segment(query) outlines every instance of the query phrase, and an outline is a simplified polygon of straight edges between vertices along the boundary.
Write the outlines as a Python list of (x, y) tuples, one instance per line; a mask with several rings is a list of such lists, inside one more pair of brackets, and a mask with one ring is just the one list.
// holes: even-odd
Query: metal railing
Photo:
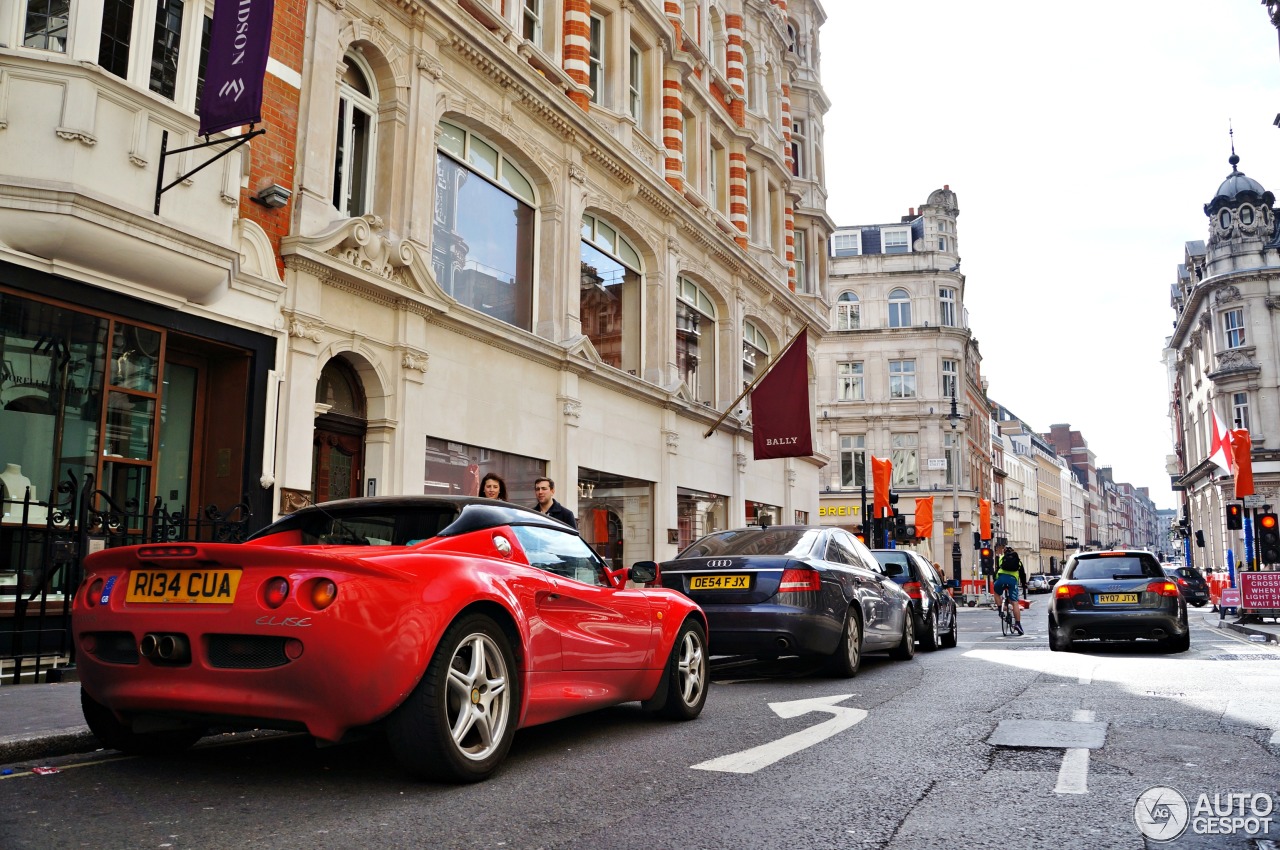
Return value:
[(103, 490), (95, 489), (92, 474), (80, 482), (70, 471), (45, 501), (34, 500), (28, 488), (21, 503), (11, 503), (11, 511), (20, 521), (0, 525), (0, 685), (61, 681), (76, 662), (71, 629), (72, 600), (83, 576), (83, 558), (93, 551), (133, 544), (182, 541), (241, 542), (248, 536), (252, 514), (245, 500), (222, 513), (216, 506), (208, 506), (191, 515), (169, 511), (158, 497), (150, 511), (142, 510), (135, 500), (120, 506)]

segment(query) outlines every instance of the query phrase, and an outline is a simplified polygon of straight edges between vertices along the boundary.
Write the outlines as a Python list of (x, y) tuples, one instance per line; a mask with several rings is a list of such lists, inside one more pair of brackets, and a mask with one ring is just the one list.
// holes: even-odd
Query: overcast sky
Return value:
[(890, 0), (823, 0), (829, 18), (820, 35), (823, 85), (833, 105), (826, 118), (825, 153), (829, 211), (838, 225), (893, 223), (945, 184), (959, 197), (958, 237), (970, 325), (980, 345), (990, 395), (1041, 433), (1061, 422), (1081, 431), (1101, 466), (1112, 466), (1117, 479), (1148, 488), (1158, 508), (1176, 507), (1164, 461), (1172, 451), (1166, 375), (1160, 356), (1174, 319), (1168, 298), (1186, 241), (1209, 238), (1203, 207), (1229, 172), (1231, 124), (1242, 172), (1280, 193), (1280, 129), (1272, 125), (1280, 108), (1280, 52), (1275, 31), (1260, 0), (1078, 0), (1072, 4), (1014, 0)]

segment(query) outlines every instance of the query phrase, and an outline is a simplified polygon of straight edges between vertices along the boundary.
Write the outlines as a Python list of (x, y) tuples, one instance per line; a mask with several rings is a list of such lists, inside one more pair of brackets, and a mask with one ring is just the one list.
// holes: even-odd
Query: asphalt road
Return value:
[(1256, 848), (1242, 827), (1230, 835), (1196, 835), (1191, 828), (1171, 844), (1148, 843), (1135, 823), (1134, 806), (1146, 790), (1162, 785), (1180, 792), (1192, 812), (1202, 794), (1260, 794), (1273, 803), (1280, 777), (1280, 651), (1195, 625), (1192, 651), (1178, 655), (1110, 648), (1087, 653), (1048, 652), (1041, 604), (1028, 615), (1026, 638), (1002, 638), (993, 611), (964, 611), (959, 648), (919, 654), (907, 663), (870, 655), (854, 680), (824, 678), (802, 664), (718, 665), (715, 685), (701, 719), (684, 724), (650, 719), (635, 704), (521, 731), (504, 767), (490, 781), (469, 787), (422, 784), (401, 773), (378, 741), (318, 749), (305, 736), (227, 736), (211, 739), (178, 758), (151, 760), (101, 754), (52, 760), (61, 772), (39, 776), (22, 769), (0, 779), (0, 849), (38, 848), (430, 848), (762, 848), (1128, 848)]

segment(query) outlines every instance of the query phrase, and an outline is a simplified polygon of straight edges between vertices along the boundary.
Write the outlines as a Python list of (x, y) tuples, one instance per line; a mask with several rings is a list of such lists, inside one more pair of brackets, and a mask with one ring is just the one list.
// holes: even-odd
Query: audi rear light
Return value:
[(903, 584), (902, 586), (910, 598), (917, 600), (922, 599), (922, 586), (920, 582), (911, 581)]
[(817, 571), (806, 568), (788, 568), (783, 572), (778, 589), (778, 593), (817, 591), (821, 589), (821, 577)]
[(1076, 596), (1082, 596), (1086, 594), (1084, 586), (1073, 584), (1059, 584), (1055, 589), (1055, 598), (1060, 599), (1069, 599)]
[(1173, 581), (1167, 580), (1157, 580), (1149, 583), (1146, 590), (1160, 596), (1171, 597), (1175, 597), (1179, 595), (1178, 586)]

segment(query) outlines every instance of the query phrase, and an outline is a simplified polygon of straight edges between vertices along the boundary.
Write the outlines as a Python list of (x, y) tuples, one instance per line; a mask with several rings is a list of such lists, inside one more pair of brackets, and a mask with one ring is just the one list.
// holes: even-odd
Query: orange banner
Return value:
[(933, 514), (934, 496), (916, 498), (914, 522), (916, 529), (916, 538), (927, 538), (931, 537), (933, 521)]
[(1231, 446), (1234, 463), (1234, 498), (1238, 500), (1246, 496), (1255, 494), (1251, 462), (1251, 439), (1248, 429), (1236, 429), (1231, 436)]
[(979, 509), (980, 535), (983, 541), (988, 541), (992, 539), (991, 524), (991, 504), (990, 499), (979, 499)]
[(878, 519), (884, 517), (890, 507), (889, 494), (891, 485), (892, 465), (891, 460), (872, 457), (873, 485), (873, 517)]

